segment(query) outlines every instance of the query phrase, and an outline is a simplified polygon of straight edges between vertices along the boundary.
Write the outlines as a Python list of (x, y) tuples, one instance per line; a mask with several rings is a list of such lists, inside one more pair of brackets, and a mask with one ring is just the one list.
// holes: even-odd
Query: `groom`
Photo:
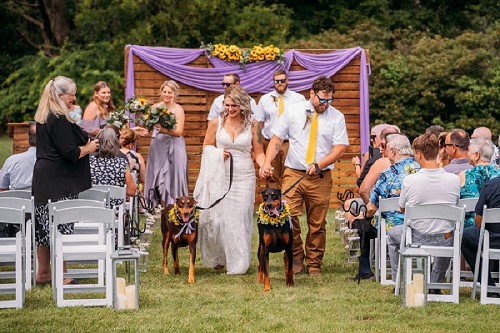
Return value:
[[(344, 116), (341, 112), (330, 105), (333, 101), (334, 85), (330, 78), (321, 75), (314, 82), (310, 91), (310, 101), (299, 102), (290, 106), (288, 111), (284, 113), (271, 131), (274, 134), (269, 143), (264, 164), (258, 172), (261, 178), (272, 176), (273, 170), (271, 163), (279, 151), (285, 138), (289, 137), (289, 150), (286, 158), (282, 189), (286, 190), (303, 176), (307, 174), (292, 190), (285, 195), (285, 199), (289, 204), (293, 223), (294, 253), (294, 274), (300, 274), (307, 268), (308, 275), (317, 276), (321, 274), (326, 241), (326, 216), (329, 206), (332, 185), (331, 170), (334, 166), (333, 162), (342, 156), (348, 143), (348, 139)], [(301, 233), (299, 217), (304, 202), (306, 207), (308, 230), (305, 247), (305, 254)]]

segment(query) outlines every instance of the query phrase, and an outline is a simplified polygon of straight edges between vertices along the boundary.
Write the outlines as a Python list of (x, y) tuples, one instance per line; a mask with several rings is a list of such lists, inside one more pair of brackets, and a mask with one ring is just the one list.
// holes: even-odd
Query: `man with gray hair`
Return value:
[(449, 164), (444, 167), (445, 172), (453, 173), (457, 175), (462, 171), (472, 168), (472, 166), (469, 162), (469, 159), (467, 155), (469, 146), (470, 140), (468, 133), (461, 129), (454, 129), (446, 136), (444, 145), (446, 154), (451, 160)]
[[(471, 139), (483, 139), (492, 141), (492, 135), (491, 130), (487, 127), (479, 127), (474, 130), (474, 131), (471, 136)], [(498, 147), (494, 145), (494, 153), (491, 159), (491, 165), (498, 166), (499, 164), (498, 158), (499, 154), (499, 149)], [(499, 143), (500, 141), (500, 135), (499, 137)]]
[[(415, 161), (410, 143), (407, 137), (401, 134), (389, 134), (386, 138), (386, 155), (391, 163), (390, 167), (381, 172), (371, 194), (369, 203), (367, 205), (367, 217), (372, 217), (378, 209), (379, 201), (379, 197), (386, 198), (399, 197), (401, 190), (401, 185), (404, 178), (408, 175), (416, 173), (420, 169), (420, 165)], [(361, 265), (360, 273), (362, 279), (369, 279), (373, 277), (370, 267), (369, 257), (369, 253), (366, 249), (369, 245), (369, 239), (362, 245), (365, 249), (360, 257)], [(385, 213), (381, 216), (386, 220), (386, 233), (395, 226), (403, 224), (404, 220), (404, 215), (399, 212), (394, 211)], [(375, 227), (378, 227), (378, 221)]]

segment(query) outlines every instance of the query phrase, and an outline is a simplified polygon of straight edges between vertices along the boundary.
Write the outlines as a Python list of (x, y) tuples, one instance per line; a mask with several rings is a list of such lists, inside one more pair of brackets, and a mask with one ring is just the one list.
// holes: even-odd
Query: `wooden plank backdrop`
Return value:
[[(356, 154), (360, 154), (360, 124), (359, 91), (360, 57), (358, 56), (351, 61), (348, 65), (332, 77), (336, 91), (334, 95), (335, 99), (332, 105), (342, 112), (345, 116), (350, 145), (343, 156), (335, 163), (335, 168), (332, 173), (333, 184), (330, 207), (334, 208), (338, 207), (340, 202), (337, 198), (337, 192), (343, 193), (345, 189), (352, 188), (356, 180), (354, 169), (351, 163), (351, 158)], [(184, 134), (188, 158), (188, 175), (189, 193), (193, 191), (199, 171), (201, 158), (202, 146), (207, 125), (207, 116), (213, 101), (221, 93), (201, 90), (178, 82), (180, 89), (180, 94), (177, 101), (185, 110), (185, 127)], [(171, 79), (155, 70), (138, 57), (134, 55), (133, 59), (134, 63), (135, 93), (136, 98), (145, 98), (153, 102), (160, 102), (159, 88), (164, 81)], [(138, 141), (137, 150), (147, 159), (151, 137), (145, 137)], [(187, 65), (194, 67), (207, 68), (213, 67), (206, 57), (203, 55)], [(257, 178), (256, 196), (265, 186), (265, 181)], [(298, 50), (305, 53), (318, 54), (334, 51), (332, 50)], [(295, 60), (291, 66), (290, 71), (305, 70)], [(124, 57), (125, 78), (127, 69), (129, 49), (126, 47)], [(257, 102), (262, 94), (250, 94)], [(309, 90), (299, 92), (309, 99)], [(241, 86), (245, 87), (245, 82), (241, 82)], [(256, 202), (261, 201), (256, 197)]]

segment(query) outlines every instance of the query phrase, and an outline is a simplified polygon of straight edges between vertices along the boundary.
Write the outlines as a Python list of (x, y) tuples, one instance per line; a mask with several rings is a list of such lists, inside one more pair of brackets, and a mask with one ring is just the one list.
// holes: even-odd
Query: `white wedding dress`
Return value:
[[(230, 190), (224, 199), (217, 205), (209, 210), (201, 211), (200, 215), (198, 244), (200, 248), (203, 264), (208, 267), (214, 267), (218, 265), (226, 266), (227, 274), (245, 274), (249, 268), (251, 256), (251, 241), (253, 229), (253, 217), (256, 179), (254, 165), (251, 157), (252, 143), (251, 126), (238, 135), (233, 142), (227, 132), (222, 126), (219, 118), (219, 125), (216, 135), (216, 144), (218, 149), (206, 150), (202, 154), (206, 155), (211, 152), (218, 154), (215, 158), (202, 157), (202, 168), (194, 193), (199, 205), (205, 208), (226, 193), (230, 180), (230, 163), (229, 158), (224, 161), (221, 160), (222, 149), (226, 149), (231, 153), (233, 160), (233, 182)], [(213, 182), (219, 183), (224, 178), (223, 187)], [(211, 193), (206, 195), (208, 188)], [(222, 175), (218, 180), (217, 174)], [(204, 182), (201, 176), (204, 173)], [(224, 169), (220, 164), (224, 163)]]

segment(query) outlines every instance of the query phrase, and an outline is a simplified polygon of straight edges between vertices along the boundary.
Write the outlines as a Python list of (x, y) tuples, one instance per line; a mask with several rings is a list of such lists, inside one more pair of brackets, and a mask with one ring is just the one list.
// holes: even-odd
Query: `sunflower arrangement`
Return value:
[(270, 61), (278, 61), (283, 66), (285, 61), (284, 52), (274, 45), (262, 46), (262, 44), (256, 45), (247, 50), (242, 50), (236, 45), (214, 44), (216, 45), (208, 44), (204, 44), (203, 41), (200, 47), (206, 50), (210, 57), (217, 57), (226, 61), (234, 61), (239, 62), (241, 68), (244, 69), (247, 63), (263, 61), (265, 60)]
[(141, 123), (149, 130), (153, 129), (154, 125), (158, 123), (163, 127), (169, 129), (175, 129), (176, 125), (176, 120), (175, 116), (172, 112), (168, 111), (165, 105), (161, 104), (160, 105), (151, 107), (146, 113), (141, 116)]
[(142, 98), (137, 99), (131, 98), (125, 103), (124, 109), (118, 110), (114, 110), (110, 115), (109, 124), (121, 129), (128, 126), (127, 124), (132, 120), (131, 114), (136, 114), (135, 121), (141, 123), (143, 115), (149, 112), (150, 106), (151, 103), (146, 99)]

